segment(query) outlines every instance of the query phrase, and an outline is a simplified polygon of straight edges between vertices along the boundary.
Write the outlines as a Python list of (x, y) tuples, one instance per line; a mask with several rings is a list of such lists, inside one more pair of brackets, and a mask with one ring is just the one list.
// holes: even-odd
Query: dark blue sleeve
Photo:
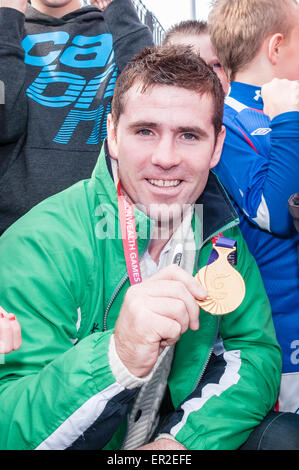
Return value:
[(86, 430), (66, 450), (98, 450), (103, 449), (131, 410), (136, 393), (139, 389), (130, 390), (126, 389), (114, 397), (113, 400), (108, 401), (106, 406), (100, 416), (96, 418), (90, 427)]
[(145, 47), (152, 46), (153, 44), (153, 37), (149, 28), (141, 22), (134, 6), (131, 0), (115, 0), (104, 10), (103, 14), (105, 21), (113, 37), (114, 48), (116, 61), (120, 73), (126, 65), (133, 57), (136, 54)]
[(273, 233), (279, 236), (286, 237), (294, 233), (294, 225), (288, 211), (288, 198), (299, 190), (299, 112), (292, 112), (284, 113), (276, 117), (271, 121), (262, 113), (248, 108), (235, 115), (226, 105), (224, 122), (226, 129), (226, 138), (220, 162), (216, 167), (215, 171), (231, 197), (246, 217), (260, 228)]

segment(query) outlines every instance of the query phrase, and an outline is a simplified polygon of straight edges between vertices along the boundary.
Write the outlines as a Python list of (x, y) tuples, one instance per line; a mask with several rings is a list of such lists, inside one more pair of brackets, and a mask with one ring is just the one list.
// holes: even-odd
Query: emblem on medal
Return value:
[(205, 266), (199, 270), (195, 277), (206, 290), (209, 296), (202, 300), (197, 300), (197, 302), (201, 308), (214, 315), (223, 315), (231, 312), (238, 308), (244, 299), (246, 290), (243, 278), (237, 270), (232, 267), (228, 260), (228, 256), (236, 250), (236, 247), (231, 248), (213, 245), (214, 251), (215, 249), (219, 257), (213, 262)]

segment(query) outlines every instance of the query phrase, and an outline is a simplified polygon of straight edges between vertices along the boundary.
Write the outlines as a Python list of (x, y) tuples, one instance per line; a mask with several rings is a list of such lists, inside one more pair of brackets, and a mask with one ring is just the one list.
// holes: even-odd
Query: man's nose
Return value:
[(179, 153), (176, 147), (175, 143), (171, 137), (166, 136), (159, 139), (159, 142), (155, 146), (152, 152), (152, 164), (159, 166), (165, 169), (168, 169), (179, 164), (181, 160)]

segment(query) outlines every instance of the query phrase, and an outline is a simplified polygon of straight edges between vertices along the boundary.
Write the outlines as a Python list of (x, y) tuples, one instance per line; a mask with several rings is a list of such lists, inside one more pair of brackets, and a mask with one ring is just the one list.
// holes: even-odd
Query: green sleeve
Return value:
[(20, 349), (2, 357), (0, 368), (0, 420), (1, 424), (0, 449), (34, 449), (52, 434), (69, 417), (93, 396), (111, 385), (115, 380), (109, 367), (108, 348), (111, 332), (87, 334), (74, 346), (74, 340), (77, 336), (78, 309), (85, 299), (89, 282), (88, 272), (92, 267), (87, 263), (83, 263), (81, 258), (87, 259), (86, 253), (81, 257), (77, 248), (72, 251), (72, 237), (78, 237), (78, 233), (66, 233), (64, 238), (60, 236), (61, 226), (51, 227), (51, 218), (48, 226), (43, 228), (43, 237), (39, 236), (39, 229), (33, 218), (41, 216), (40, 225), (44, 225), (42, 211), (34, 211), (33, 216), (29, 213), (12, 226), (0, 239), (0, 305), (8, 311), (15, 313), (22, 329), (22, 345)]

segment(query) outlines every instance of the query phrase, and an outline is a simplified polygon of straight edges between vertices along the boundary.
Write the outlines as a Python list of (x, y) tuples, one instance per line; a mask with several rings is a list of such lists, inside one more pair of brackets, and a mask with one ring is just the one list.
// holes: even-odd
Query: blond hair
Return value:
[(254, 59), (261, 47), (265, 39), (270, 35), (277, 33), (281, 33), (287, 38), (294, 23), (292, 16), (292, 5), (299, 7), (296, 0), (215, 0), (209, 16), (209, 29), (211, 40), (217, 55), (230, 81), (234, 80), (236, 73), (247, 65)]
[(169, 44), (175, 36), (180, 35), (188, 36), (191, 35), (197, 36), (203, 34), (208, 34), (208, 23), (205, 21), (189, 20), (185, 20), (171, 27), (166, 33), (163, 40), (163, 44)]

